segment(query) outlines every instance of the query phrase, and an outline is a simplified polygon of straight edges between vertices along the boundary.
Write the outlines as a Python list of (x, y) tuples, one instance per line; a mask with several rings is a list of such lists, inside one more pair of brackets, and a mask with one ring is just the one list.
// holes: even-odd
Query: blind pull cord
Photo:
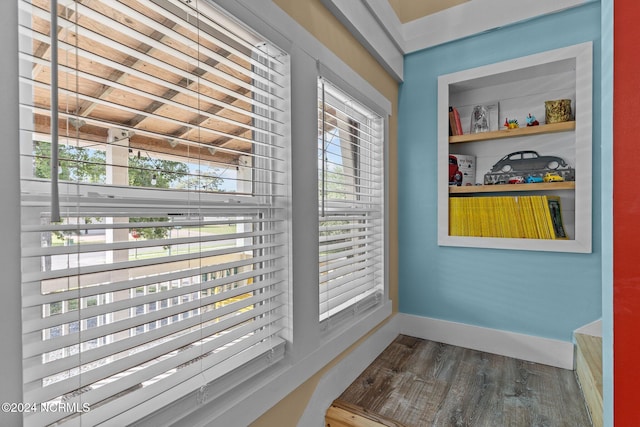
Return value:
[(51, 59), (50, 57), (51, 69), (51, 122), (50, 126), (51, 130), (51, 216), (50, 222), (60, 222), (59, 190), (58, 186), (59, 156), (59, 135), (58, 122), (59, 118), (58, 103), (58, 40), (57, 33), (58, 21), (57, 12), (58, 0), (52, 0), (50, 8), (50, 21)]

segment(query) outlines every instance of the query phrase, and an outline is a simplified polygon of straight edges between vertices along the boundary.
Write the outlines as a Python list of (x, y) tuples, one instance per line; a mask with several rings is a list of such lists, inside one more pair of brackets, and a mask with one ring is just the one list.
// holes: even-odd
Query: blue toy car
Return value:
[(530, 176), (532, 175), (526, 177), (526, 183), (541, 183), (543, 182), (543, 178), (538, 176)]

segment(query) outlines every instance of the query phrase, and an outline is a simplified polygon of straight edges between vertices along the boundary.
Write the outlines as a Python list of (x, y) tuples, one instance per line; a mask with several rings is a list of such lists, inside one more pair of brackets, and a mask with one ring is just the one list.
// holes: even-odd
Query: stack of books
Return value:
[(560, 206), (560, 198), (556, 196), (499, 196), (495, 197), (450, 197), (449, 202), (449, 235), (457, 236), (515, 238), (538, 239), (568, 239), (563, 223)]

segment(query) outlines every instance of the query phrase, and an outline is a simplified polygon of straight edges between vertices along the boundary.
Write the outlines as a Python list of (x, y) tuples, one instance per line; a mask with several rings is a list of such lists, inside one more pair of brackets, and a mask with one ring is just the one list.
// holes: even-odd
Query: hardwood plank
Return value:
[(373, 414), (409, 427), (442, 426), (471, 426), (475, 427), (518, 426), (564, 426), (568, 427), (591, 426), (583, 398), (572, 371), (560, 369), (497, 355), (400, 335), (343, 393), (336, 402), (353, 405), (369, 414)]
[(327, 412), (325, 419), (326, 427), (406, 427), (399, 423), (371, 413), (365, 409), (349, 403), (336, 400), (331, 406)]
[(602, 338), (600, 337), (582, 334), (575, 334), (576, 342), (578, 343), (578, 347), (583, 355), (586, 363), (595, 380), (596, 391), (602, 399), (603, 390), (602, 381)]
[(594, 427), (601, 427), (603, 424), (603, 397), (602, 374), (602, 338), (594, 336), (576, 333), (575, 336), (577, 344), (576, 359), (576, 373), (584, 395), (587, 406), (589, 410)]

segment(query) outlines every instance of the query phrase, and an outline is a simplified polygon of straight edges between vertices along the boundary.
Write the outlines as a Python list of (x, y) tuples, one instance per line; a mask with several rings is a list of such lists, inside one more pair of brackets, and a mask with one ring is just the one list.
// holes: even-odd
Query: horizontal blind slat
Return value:
[[(126, 390), (132, 386), (175, 368), (197, 356), (198, 347), (193, 348), (172, 356), (169, 355), (177, 350), (194, 342), (191, 336), (183, 336), (171, 342), (171, 346), (164, 344), (145, 351), (133, 354), (110, 363), (108, 369), (97, 369), (85, 373), (79, 378), (73, 377), (53, 384), (44, 388), (35, 388), (26, 393), (29, 400), (44, 402), (65, 394), (87, 386), (148, 362), (150, 357), (158, 358), (164, 355), (168, 357), (147, 368), (136, 371), (116, 381), (110, 382), (99, 388), (83, 394), (88, 403), (97, 403), (99, 399), (91, 399), (92, 395), (101, 394), (100, 400)], [(270, 321), (266, 318), (256, 325), (246, 324), (237, 330), (223, 336), (223, 342), (228, 343), (244, 335), (255, 327), (261, 327)], [(195, 335), (200, 336), (200, 330)]]
[[(244, 58), (253, 64), (260, 67), (264, 72), (270, 72), (274, 70), (270, 67), (265, 69), (263, 63), (257, 61), (252, 56), (258, 54), (281, 66), (285, 65), (276, 57), (282, 52), (278, 51), (278, 55), (265, 55), (262, 51), (246, 41), (241, 37), (216, 22), (203, 13), (199, 15), (200, 19), (217, 30), (223, 33), (242, 45), (251, 53), (250, 55), (237, 49), (229, 44), (220, 39), (216, 39), (216, 43), (218, 43), (226, 50)], [(165, 15), (169, 11), (156, 3), (150, 2), (147, 7), (161, 15)], [(179, 19), (182, 25), (190, 27), (197, 31), (197, 28), (190, 22), (186, 20), (181, 16), (177, 15), (173, 15), (175, 19)]]
[[(180, 93), (184, 93), (222, 107), (228, 110), (255, 118), (260, 118), (271, 122), (278, 123), (278, 121), (251, 111), (240, 108), (228, 103), (225, 103), (215, 98), (210, 97), (205, 94), (201, 94), (191, 89), (176, 85), (169, 81), (158, 78), (151, 74), (148, 74), (126, 66), (117, 62), (91, 52), (60, 41), (59, 46), (68, 50), (72, 50), (86, 59), (109, 67), (113, 69), (136, 77), (141, 79), (145, 79), (151, 82), (159, 85), (163, 85)], [(20, 27), (21, 34), (27, 35), (36, 40), (45, 43), (49, 41), (48, 36), (35, 32), (28, 28)], [(249, 104), (253, 104), (256, 102), (250, 99)], [(28, 54), (28, 52), (23, 53)]]
[[(285, 341), (275, 336), (279, 331), (272, 328), (272, 335), (261, 341), (256, 337), (256, 343), (251, 347), (237, 354), (232, 358), (227, 358), (219, 363), (209, 362), (209, 358), (203, 362), (204, 367), (193, 364), (182, 368), (180, 372), (146, 387), (147, 395), (128, 395), (120, 399), (126, 399), (132, 408), (124, 414), (117, 400), (96, 408), (92, 408), (91, 412), (84, 414), (87, 424), (91, 425), (95, 424), (93, 416), (96, 415), (96, 419), (108, 418), (108, 421), (101, 427), (119, 427), (128, 423), (132, 419), (139, 419), (145, 415), (162, 409), (175, 400), (174, 396), (180, 396), (185, 395), (201, 386), (203, 381), (212, 382), (238, 367), (248, 364), (257, 365), (260, 371), (283, 359), (285, 350)], [(239, 384), (247, 379), (247, 374), (238, 373), (234, 376)]]
[[(69, 21), (64, 16), (59, 16), (59, 24), (65, 26), (71, 26), (78, 37), (86, 38), (110, 47), (124, 54), (138, 58), (149, 64), (178, 76), (184, 75), (186, 71), (181, 69), (176, 66), (155, 58), (148, 54), (121, 44), (90, 29), (79, 26), (73, 21)], [(199, 83), (212, 89), (224, 93), (229, 96), (251, 103), (256, 102), (254, 98), (249, 98), (243, 95), (211, 82), (199, 78)], [(147, 43), (161, 49), (171, 49), (170, 47), (158, 43), (154, 40), (140, 33), (138, 37), (142, 39)], [(74, 52), (79, 51), (78, 46), (70, 46), (60, 40), (60, 46)], [(42, 11), (41, 16), (48, 17), (48, 12)], [(202, 67), (207, 67), (201, 61), (197, 64)], [(111, 21), (110, 24), (118, 26), (116, 22)], [(252, 89), (259, 92), (261, 91), (258, 87)], [(173, 52), (181, 56), (181, 54), (173, 50)], [(79, 7), (81, 3), (76, 3)]]
[[(226, 316), (235, 312), (241, 306), (246, 306), (254, 304), (258, 305), (278, 295), (270, 291), (266, 291), (240, 301), (232, 303), (216, 310), (207, 311), (204, 315), (200, 314), (160, 327), (119, 340), (106, 345), (83, 351), (82, 356), (82, 363), (86, 364), (106, 358), (176, 334), (183, 331), (188, 331), (201, 324), (216, 318)], [(77, 357), (69, 356), (44, 364), (38, 364), (25, 372), (25, 381), (33, 381), (73, 368), (78, 365)], [(160, 312), (153, 312), (154, 316), (150, 319), (141, 319), (144, 323), (172, 316), (176, 314), (192, 310), (200, 305), (193, 304), (189, 307), (176, 306), (180, 311), (173, 310), (166, 313)], [(241, 317), (235, 317), (225, 323), (220, 322), (216, 324), (220, 328), (219, 332), (232, 325), (241, 323), (245, 320), (240, 321)], [(259, 317), (268, 310), (261, 306), (263, 308), (247, 310), (245, 317)], [(189, 332), (191, 338), (200, 336), (195, 332)], [(51, 349), (40, 349), (44, 353), (52, 351)], [(125, 329), (129, 329), (138, 325), (133, 325)], [(262, 285), (255, 288), (262, 289)], [(204, 305), (216, 302), (212, 301)]]
[[(83, 298), (135, 288), (160, 283), (170, 282), (200, 274), (206, 274), (251, 264), (251, 258), (243, 258), (237, 261), (229, 261), (208, 266), (200, 266), (188, 268), (181, 268), (177, 271), (163, 272), (158, 272), (154, 275), (143, 275), (138, 278), (128, 278), (124, 281), (116, 280), (101, 284), (101, 286), (89, 286), (47, 293), (30, 292), (23, 297), (23, 306), (26, 308), (43, 304), (48, 304), (59, 301), (77, 298)], [(246, 250), (262, 250), (266, 253), (275, 252), (281, 243), (275, 243), (255, 245), (244, 248)], [(232, 248), (207, 252), (211, 256), (216, 256), (232, 254), (239, 252), (238, 248)], [(281, 259), (281, 255), (275, 253), (270, 259), (275, 260)], [(29, 286), (35, 286), (36, 282), (30, 282)]]
[[(172, 28), (163, 25), (130, 7), (118, 2), (114, 2), (111, 6), (114, 10), (118, 10), (126, 16), (132, 18), (150, 27), (155, 28), (160, 26), (164, 35), (169, 35), (173, 39), (180, 42), (185, 45), (193, 44), (195, 41), (179, 33)], [(251, 72), (250, 68), (246, 68), (239, 65), (216, 52), (206, 47), (206, 45), (200, 44), (199, 49), (200, 53), (241, 73), (252, 79), (267, 85), (278, 82), (266, 79), (260, 73)], [(254, 66), (265, 71), (271, 71), (264, 67), (259, 61), (255, 61), (251, 56), (241, 55)], [(198, 31), (198, 37), (203, 37), (208, 41), (217, 44), (215, 39), (211, 38), (206, 31), (201, 28), (193, 28)], [(254, 89), (254, 86), (248, 86), (248, 89)], [(267, 95), (271, 95), (269, 93), (259, 92)], [(240, 85), (246, 84), (243, 81), (242, 84), (238, 83)], [(277, 86), (283, 88), (282, 84)], [(161, 49), (167, 45), (162, 45)], [(255, 48), (252, 52), (256, 52)], [(177, 54), (181, 54), (178, 50)]]
[[(81, 224), (59, 224), (55, 223), (38, 225), (23, 225), (20, 230), (25, 233), (34, 232), (63, 232), (68, 231), (101, 230), (106, 229), (110, 230), (134, 228), (142, 223), (138, 222), (127, 222), (125, 223), (95, 224), (91, 223)], [(166, 227), (171, 228), (178, 227), (199, 227), (215, 225), (244, 224), (275, 223), (283, 222), (283, 219), (279, 218), (257, 219), (234, 219), (233, 221), (227, 220), (205, 220), (201, 221), (191, 220), (181, 220), (174, 222), (153, 222), (155, 221), (144, 222), (145, 227)], [(139, 213), (133, 212), (126, 215), (133, 217), (146, 215), (148, 213)], [(95, 216), (106, 216), (106, 214), (99, 213)]]
[[(127, 241), (111, 243), (79, 244), (71, 246), (54, 246), (35, 248), (23, 248), (21, 252), (23, 257), (33, 257), (63, 255), (73, 255), (97, 252), (117, 250), (140, 249), (150, 247), (208, 243), (213, 242), (229, 240), (274, 236), (282, 233), (284, 231), (278, 230), (265, 231), (247, 232), (218, 235), (211, 235), (203, 234), (191, 237), (182, 237), (133, 241)], [(145, 223), (141, 222), (131, 228), (143, 229), (148, 227)]]
[[(124, 84), (82, 71), (73, 69), (67, 66), (59, 65), (59, 70), (69, 74), (73, 73), (77, 77), (109, 87), (120, 90), (132, 95), (138, 95), (164, 104), (169, 105), (188, 111), (199, 114), (212, 119), (253, 131), (260, 135), (277, 136), (281, 136), (283, 134), (254, 126), (248, 123), (230, 119), (223, 116), (210, 113), (184, 103), (180, 103), (169, 98), (159, 96), (152, 93), (144, 91), (136, 87)], [(50, 67), (50, 61), (23, 53), (18, 54), (22, 60), (27, 60), (35, 64), (43, 66)], [(24, 76), (21, 81), (33, 84), (33, 85), (41, 83)], [(243, 110), (243, 114), (250, 115), (251, 111)], [(223, 103), (228, 107), (233, 107), (233, 104)], [(217, 104), (223, 101), (216, 100)]]
[(323, 304), (329, 302), (342, 295), (350, 292), (354, 292), (357, 294), (360, 289), (370, 289), (375, 287), (374, 277), (374, 273), (372, 270), (369, 275), (361, 276), (354, 280), (342, 280), (328, 286), (326, 290), (324, 288), (319, 301)]
[[(104, 264), (85, 266), (78, 266), (74, 268), (73, 276), (77, 276), (101, 273), (109, 271), (120, 270), (158, 265), (170, 262), (193, 260), (209, 256), (214, 256), (215, 250), (196, 253), (198, 252), (182, 255), (164, 256), (150, 259), (116, 262), (109, 264)], [(47, 280), (65, 278), (71, 275), (64, 270), (54, 270), (35, 273), (23, 273), (23, 281), (28, 282), (33, 282), (41, 280)]]
[[(66, 313), (54, 315), (35, 320), (25, 320), (23, 333), (36, 331), (42, 328), (49, 328), (75, 321), (79, 321), (105, 314), (112, 313), (129, 308), (133, 308), (142, 304), (159, 300), (153, 299), (151, 295), (144, 297), (134, 297), (123, 300), (98, 305)], [(263, 267), (252, 270), (235, 274), (222, 278), (182, 287), (175, 288), (170, 291), (159, 291), (156, 295), (164, 299), (187, 294), (214, 287), (221, 286), (280, 271), (276, 268), (269, 268)], [(226, 268), (236, 268), (275, 260), (276, 256), (271, 257), (264, 257), (258, 261), (239, 263), (241, 262), (227, 263), (232, 266)], [(64, 301), (65, 297), (77, 298), (78, 293), (71, 290), (59, 296), (55, 293), (58, 297), (57, 301)], [(187, 278), (197, 274), (199, 270), (193, 269), (188, 276), (184, 272), (177, 278)], [(101, 296), (112, 292), (102, 289)], [(135, 286), (120, 290), (135, 290)], [(109, 328), (104, 328), (105, 334)], [(100, 336), (96, 329), (96, 336)], [(90, 332), (87, 339), (91, 338)], [(119, 326), (111, 326), (117, 329)]]
[(366, 266), (371, 266), (376, 264), (381, 261), (371, 254), (369, 250), (367, 251), (363, 251), (359, 256), (350, 256), (344, 257), (342, 261), (336, 262), (337, 261), (329, 262), (328, 261), (324, 267), (321, 261), (320, 274), (320, 282), (323, 283), (345, 274), (351, 272), (364, 268)]

